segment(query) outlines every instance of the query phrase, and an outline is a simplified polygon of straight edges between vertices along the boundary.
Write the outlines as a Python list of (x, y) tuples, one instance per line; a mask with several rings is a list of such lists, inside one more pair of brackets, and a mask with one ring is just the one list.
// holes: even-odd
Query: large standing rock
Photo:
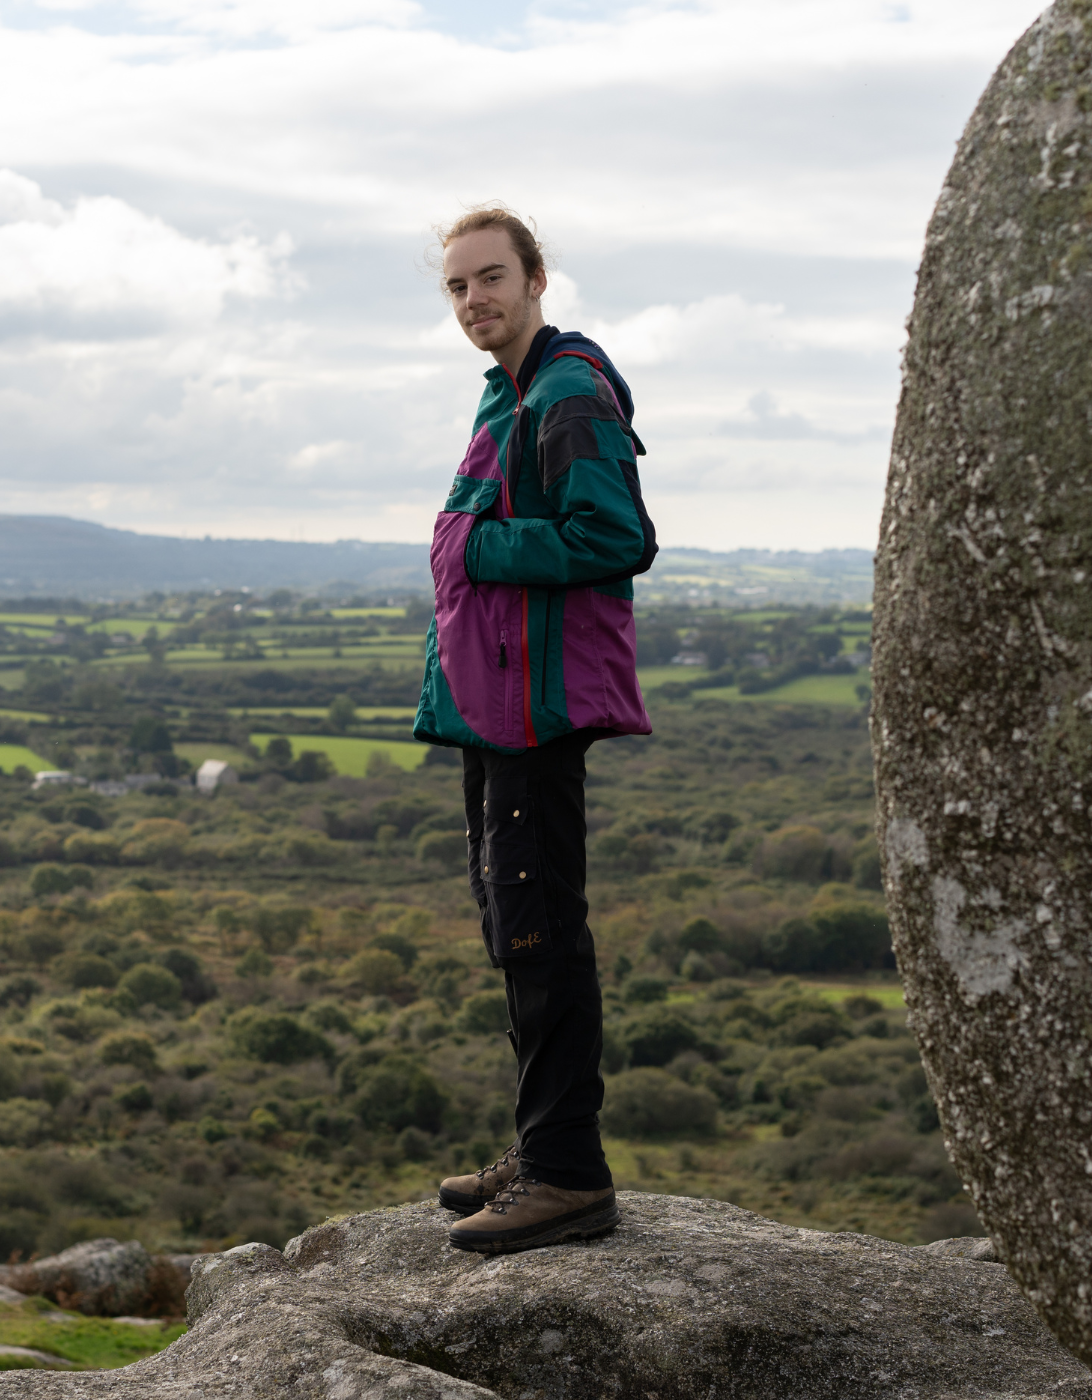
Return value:
[(97, 1376), (0, 1375), (0, 1396), (35, 1400), (211, 1400), (215, 1397), (261, 1400), (630, 1400), (1033, 1400), (1092, 1400), (1092, 1377), (1056, 1343), (1000, 1265), (849, 1234), (830, 1234), (784, 1227), (721, 1202), (621, 1193), (622, 1224), (606, 1239), (493, 1258), (456, 1251), (446, 1241), (451, 1216), (429, 1203), (376, 1211), (313, 1229), (280, 1252), (256, 1243), (197, 1261), (189, 1294), (192, 1330), (160, 1355), (120, 1371)]
[(1080, 1357), (1092, 1361), (1092, 670), (1092, 0), (1059, 0), (1021, 39), (995, 74), (964, 134), (929, 228), (913, 313), (877, 563), (874, 739), (881, 837), (896, 948), (917, 1035), (952, 1157), (1008, 1267), (1058, 1337)]

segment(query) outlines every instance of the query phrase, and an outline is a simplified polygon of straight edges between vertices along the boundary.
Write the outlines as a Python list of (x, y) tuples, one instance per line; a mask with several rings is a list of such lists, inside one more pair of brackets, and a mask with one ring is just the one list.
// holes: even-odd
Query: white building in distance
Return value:
[(238, 773), (227, 762), (213, 759), (206, 759), (196, 773), (196, 785), (199, 791), (206, 795), (212, 795), (221, 785), (238, 783)]

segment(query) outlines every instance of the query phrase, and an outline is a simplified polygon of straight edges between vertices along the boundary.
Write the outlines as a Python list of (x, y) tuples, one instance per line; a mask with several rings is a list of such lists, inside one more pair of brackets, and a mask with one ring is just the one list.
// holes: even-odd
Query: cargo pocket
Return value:
[(484, 796), (481, 868), (495, 953), (498, 958), (511, 958), (549, 952), (551, 941), (535, 838), (534, 815), (530, 808), (525, 779), (486, 779)]

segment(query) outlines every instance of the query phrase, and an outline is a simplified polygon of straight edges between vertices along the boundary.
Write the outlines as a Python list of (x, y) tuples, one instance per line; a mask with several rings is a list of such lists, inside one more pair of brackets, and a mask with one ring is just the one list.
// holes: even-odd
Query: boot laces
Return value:
[(512, 1145), (505, 1153), (503, 1157), (499, 1159), (490, 1166), (480, 1169), (476, 1174), (479, 1179), (484, 1179), (485, 1175), (491, 1172), (496, 1173), (499, 1168), (507, 1166), (511, 1157), (519, 1161), (519, 1153), (517, 1145)]
[(522, 1175), (515, 1177), (504, 1190), (487, 1205), (494, 1213), (507, 1214), (508, 1208), (519, 1203), (516, 1197), (521, 1196), (527, 1197), (532, 1194), (527, 1188), (542, 1184), (531, 1177)]

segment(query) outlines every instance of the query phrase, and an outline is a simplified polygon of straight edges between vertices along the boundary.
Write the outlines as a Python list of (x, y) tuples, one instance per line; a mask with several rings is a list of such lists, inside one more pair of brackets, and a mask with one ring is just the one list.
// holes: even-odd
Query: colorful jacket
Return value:
[(538, 333), (515, 381), (503, 365), (489, 369), (468, 450), (436, 522), (431, 557), (436, 596), (435, 615), (428, 633), (423, 689), (414, 727), (415, 738), (436, 744), (518, 752), (580, 729), (610, 735), (651, 732), (636, 675), (632, 576), (649, 569), (658, 546), (642, 500), (635, 458), (645, 451), (629, 426), (634, 408), (628, 388), (602, 350), (583, 336), (546, 327)]

